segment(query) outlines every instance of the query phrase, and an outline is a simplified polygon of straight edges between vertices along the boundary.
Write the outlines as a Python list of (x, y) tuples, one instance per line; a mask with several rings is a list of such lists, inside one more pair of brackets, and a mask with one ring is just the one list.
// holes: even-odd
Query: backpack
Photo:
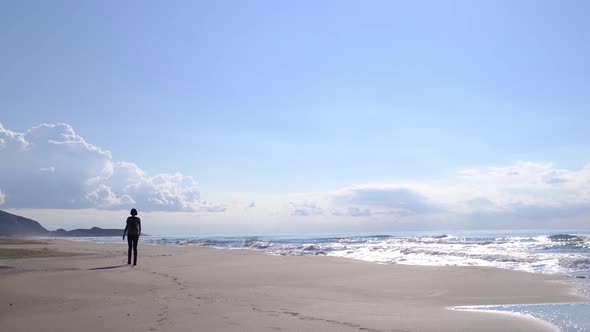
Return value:
[(131, 235), (136, 236), (134, 235), (139, 235), (139, 218), (132, 216), (127, 219), (127, 225), (128, 235)]

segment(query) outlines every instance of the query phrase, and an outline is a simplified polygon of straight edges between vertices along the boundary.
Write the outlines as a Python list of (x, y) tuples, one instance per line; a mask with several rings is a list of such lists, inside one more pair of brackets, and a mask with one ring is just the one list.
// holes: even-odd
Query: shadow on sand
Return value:
[(103, 267), (99, 267), (87, 269), (90, 270), (101, 270), (112, 269), (119, 268), (127, 266), (127, 264), (123, 264), (121, 265), (109, 266)]

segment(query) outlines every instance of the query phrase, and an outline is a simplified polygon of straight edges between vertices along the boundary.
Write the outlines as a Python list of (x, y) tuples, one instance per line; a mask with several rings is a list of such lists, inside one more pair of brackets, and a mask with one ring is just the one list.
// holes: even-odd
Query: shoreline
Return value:
[(303, 330), (326, 331), (389, 331), (393, 329), (412, 331), (454, 331), (458, 330), (489, 331), (508, 329), (515, 331), (539, 330), (552, 331), (545, 321), (532, 317), (511, 317), (506, 319), (491, 315), (489, 310), (483, 313), (447, 309), (452, 307), (481, 305), (563, 303), (587, 303), (588, 299), (573, 292), (573, 286), (552, 281), (570, 280), (566, 277), (482, 267), (387, 265), (329, 256), (290, 256), (270, 255), (253, 250), (224, 250), (202, 247), (154, 245), (140, 245), (138, 267), (125, 266), (127, 243), (93, 243), (61, 240), (43, 240), (44, 244), (22, 244), (9, 247), (44, 248), (74, 255), (33, 258), (0, 259), (0, 265), (14, 267), (0, 270), (0, 294), (4, 302), (0, 311), (0, 321), (12, 331), (40, 331), (49, 325), (57, 331), (75, 331), (83, 326), (86, 331), (103, 331), (106, 325), (113, 330), (135, 326), (138, 330), (153, 330), (178, 331), (195, 328), (220, 331), (278, 331)]
[(560, 303), (514, 304), (508, 304), (487, 306), (485, 305), (452, 307), (447, 309), (453, 310), (477, 312), (499, 313), (502, 314), (517, 315), (541, 321), (553, 327), (557, 331), (587, 331), (590, 326), (590, 320), (587, 315), (590, 306), (590, 302), (574, 303), (570, 302)]
[(528, 314), (517, 312), (505, 311), (501, 310), (497, 310), (475, 309), (477, 308), (470, 309), (468, 308), (464, 309), (457, 307), (449, 307), (448, 310), (453, 310), (467, 312), (488, 313), (498, 315), (505, 315), (515, 317), (519, 319), (527, 319), (543, 325), (550, 331), (556, 332), (560, 332), (561, 330), (558, 326), (550, 322), (534, 316)]
[[(321, 237), (317, 234), (309, 237), (296, 235), (198, 236), (171, 237), (153, 236), (144, 237), (141, 242), (168, 245), (190, 245), (219, 248), (238, 248), (251, 249), (272, 254), (305, 256), (310, 255), (319, 255), (343, 257), (378, 263), (432, 266), (485, 266), (522, 271), (575, 276), (584, 279), (590, 278), (590, 272), (586, 269), (589, 258), (587, 248), (584, 243), (590, 241), (590, 232), (570, 232), (566, 234), (556, 230), (551, 230), (521, 233), (503, 230), (493, 234), (488, 231), (447, 233), (441, 235), (392, 234), (379, 235), (355, 234)], [(119, 237), (78, 239), (99, 242), (119, 242)]]

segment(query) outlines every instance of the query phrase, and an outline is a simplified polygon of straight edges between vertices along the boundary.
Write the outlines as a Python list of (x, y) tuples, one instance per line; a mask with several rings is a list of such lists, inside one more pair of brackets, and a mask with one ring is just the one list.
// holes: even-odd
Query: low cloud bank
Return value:
[(290, 202), (291, 216), (312, 217), (319, 214), (333, 218), (349, 217), (374, 221), (378, 220), (394, 222), (413, 221), (421, 222), (436, 220), (443, 228), (446, 223), (461, 221), (479, 224), (484, 227), (491, 226), (495, 223), (520, 223), (534, 226), (535, 221), (546, 226), (546, 221), (552, 221), (554, 226), (559, 226), (559, 221), (582, 220), (590, 214), (590, 164), (577, 170), (560, 169), (549, 163), (519, 162), (512, 165), (497, 167), (486, 167), (460, 170), (451, 178), (438, 181), (422, 182), (378, 183), (347, 187), (330, 192), (316, 193), (308, 195), (300, 194), (301, 200)]

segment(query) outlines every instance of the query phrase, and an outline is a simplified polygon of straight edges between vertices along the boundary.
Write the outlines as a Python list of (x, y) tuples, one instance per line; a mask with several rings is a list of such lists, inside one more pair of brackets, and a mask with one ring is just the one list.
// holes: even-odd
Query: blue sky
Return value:
[[(584, 183), (590, 149), (588, 142), (590, 67), (590, 21), (586, 20), (590, 5), (583, 1), (378, 1), (364, 2), (342, 1), (251, 1), (125, 2), (25, 1), (0, 3), (0, 36), (3, 43), (0, 58), (0, 122), (5, 129), (20, 134), (42, 124), (67, 123), (84, 142), (111, 153), (111, 162), (131, 162), (151, 177), (178, 172), (195, 180), (199, 201), (214, 200), (227, 209), (212, 216), (183, 208), (186, 220), (200, 219), (204, 223), (222, 217), (240, 225), (241, 213), (223, 217), (238, 201), (268, 207), (250, 218), (274, 224), (283, 215), (270, 212), (276, 205), (316, 207), (309, 214), (316, 219), (334, 219), (343, 207), (355, 213), (369, 209), (363, 204), (336, 208), (328, 196), (371, 187), (391, 198), (408, 189), (442, 205), (432, 189), (459, 182), (457, 174), (474, 169), (487, 174), (492, 170), (535, 164), (538, 178), (555, 171), (578, 175), (576, 182)], [(405, 215), (368, 211), (377, 228), (396, 228)], [(555, 199), (541, 202), (505, 194), (492, 201), (530, 206), (566, 200), (561, 187)], [(17, 184), (0, 182), (0, 191), (4, 193), (4, 208), (40, 209), (53, 207), (49, 202), (12, 205), (8, 188)], [(127, 186), (117, 191), (109, 173), (103, 176), (122, 210), (125, 194), (139, 204)], [(428, 225), (466, 218), (455, 206), (452, 215), (438, 215)], [(584, 211), (574, 221), (557, 218), (544, 226), (581, 225)], [(106, 213), (114, 207), (55, 204), (54, 208), (89, 208)], [(584, 186), (569, 189), (583, 206), (587, 202)], [(39, 214), (49, 220), (57, 220), (65, 211)], [(493, 193), (474, 193), (455, 200), (466, 201)], [(40, 147), (37, 160), (48, 156)], [(68, 132), (63, 126), (52, 130)]]

